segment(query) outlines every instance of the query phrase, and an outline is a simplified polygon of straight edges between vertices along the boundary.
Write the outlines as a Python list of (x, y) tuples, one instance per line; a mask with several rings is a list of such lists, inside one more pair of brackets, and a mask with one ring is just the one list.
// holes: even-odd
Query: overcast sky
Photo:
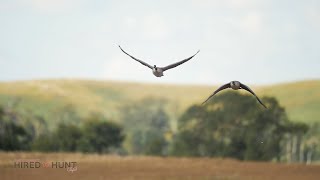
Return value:
[[(0, 0), (0, 81), (61, 78), (77, 78), (107, 80), (117, 80), (160, 83), (217, 84), (223, 83), (233, 80), (239, 80), (249, 84), (266, 84), (311, 79), (320, 79), (320, 0), (196, 0), (128, 1), (116, 0), (112, 1), (98, 0)], [(200, 53), (190, 61), (172, 70), (166, 71), (163, 77), (159, 78), (152, 75), (151, 70), (134, 61), (120, 51), (118, 45), (137, 58), (144, 60), (152, 65), (164, 66), (191, 56), (200, 48)]]

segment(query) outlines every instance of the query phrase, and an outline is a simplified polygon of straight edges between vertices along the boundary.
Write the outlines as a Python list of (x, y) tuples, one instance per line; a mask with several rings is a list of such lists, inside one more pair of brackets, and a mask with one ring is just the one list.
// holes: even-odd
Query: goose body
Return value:
[(230, 82), (230, 86), (233, 90), (237, 90), (241, 88), (241, 83), (238, 81), (232, 81)]
[(260, 104), (266, 108), (267, 108), (258, 97), (249, 87), (244, 84), (240, 83), (242, 82), (236, 81), (232, 81), (229, 83), (225, 84), (220, 87), (215, 91), (214, 92), (214, 93), (209, 96), (202, 104), (206, 103), (209, 99), (219, 92), (223, 90), (228, 88), (232, 88), (234, 90), (243, 89), (249, 92), (256, 97), (256, 98)]
[(157, 77), (159, 77), (163, 76), (163, 70), (161, 68), (157, 68), (154, 64), (154, 67), (152, 69), (153, 74)]
[(199, 54), (199, 50), (198, 49), (197, 53), (190, 57), (181, 61), (175, 63), (164, 67), (157, 67), (156, 65), (152, 66), (145, 62), (136, 58), (129, 54), (125, 51), (119, 46), (119, 47), (123, 53), (124, 53), (133, 59), (145, 66), (151, 69), (153, 74), (157, 77), (159, 77), (163, 76), (163, 72), (170, 69), (174, 68), (188, 61), (194, 57), (198, 52)]

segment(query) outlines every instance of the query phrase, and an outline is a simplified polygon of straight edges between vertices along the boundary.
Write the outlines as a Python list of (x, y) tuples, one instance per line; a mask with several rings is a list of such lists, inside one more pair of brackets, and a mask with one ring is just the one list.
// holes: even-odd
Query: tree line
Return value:
[(0, 150), (7, 151), (21, 150), (26, 151), (41, 151), (48, 152), (55, 151), (102, 153), (115, 153), (125, 155), (189, 156), (198, 157), (229, 157), (244, 160), (293, 162), (305, 162), (309, 163), (314, 159), (319, 158), (319, 141), (320, 125), (309, 126), (303, 123), (295, 123), (289, 120), (285, 110), (274, 97), (264, 97), (263, 100), (269, 109), (262, 109), (253, 97), (235, 92), (228, 92), (220, 94), (203, 106), (199, 105), (191, 105), (177, 120), (177, 127), (174, 126), (166, 110), (168, 102), (164, 99), (150, 97), (137, 102), (125, 105), (120, 109), (121, 115), (118, 121), (108, 119), (100, 114), (93, 114), (84, 118), (77, 115), (72, 107), (66, 108), (66, 112), (62, 112), (59, 124), (52, 129), (48, 128), (47, 122), (44, 118), (32, 115), (29, 113), (21, 114), (8, 107), (0, 107)]
[(110, 151), (110, 148), (119, 147), (124, 138), (121, 126), (111, 121), (106, 121), (103, 116), (97, 115), (92, 115), (89, 117), (82, 120), (84, 122), (79, 125), (72, 123), (59, 123), (55, 130), (50, 131), (46, 128), (41, 130), (36, 134), (37, 120), (34, 125), (19, 114), (12, 111), (5, 110), (4, 108), (0, 107), (0, 150), (7, 151), (14, 151), (18, 150), (25, 151), (31, 151), (54, 152), (58, 151), (73, 152), (79, 151), (80, 152), (89, 152), (106, 153)]

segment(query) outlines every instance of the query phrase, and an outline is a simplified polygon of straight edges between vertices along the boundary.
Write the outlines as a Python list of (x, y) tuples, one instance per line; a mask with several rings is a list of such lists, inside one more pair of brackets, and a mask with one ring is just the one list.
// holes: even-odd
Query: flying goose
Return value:
[(148, 67), (148, 68), (152, 69), (153, 74), (157, 77), (159, 77), (163, 76), (163, 72), (170, 69), (174, 68), (188, 61), (194, 57), (200, 50), (197, 51), (197, 53), (190, 57), (181, 61), (175, 63), (164, 67), (157, 67), (155, 64), (153, 67), (150, 65), (132, 56), (123, 50), (120, 46), (119, 44), (119, 47), (123, 53), (124, 52), (127, 55), (133, 59), (137, 61), (143, 65)]
[(266, 108), (267, 108), (257, 96), (249, 87), (244, 84), (243, 84), (238, 81), (232, 81), (229, 83), (225, 84), (220, 87), (215, 91), (214, 92), (214, 93), (207, 98), (208, 99), (201, 104), (204, 104), (205, 103), (212, 97), (220, 91), (225, 89), (228, 88), (232, 88), (234, 90), (242, 89), (246, 90), (256, 97), (256, 98), (259, 102), (260, 104)]

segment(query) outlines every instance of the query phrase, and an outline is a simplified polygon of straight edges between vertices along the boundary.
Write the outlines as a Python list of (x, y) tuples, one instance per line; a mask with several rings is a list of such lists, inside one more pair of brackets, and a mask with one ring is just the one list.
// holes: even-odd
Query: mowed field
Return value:
[[(102, 179), (113, 180), (133, 180), (137, 179), (156, 180), (187, 180), (196, 179), (205, 180), (228, 179), (252, 179), (256, 180), (263, 179), (270, 179), (274, 180), (278, 179), (303, 180), (311, 179), (320, 180), (320, 165), (284, 164), (261, 162), (245, 162), (229, 159), (197, 158), (148, 157), (125, 157), (106, 155), (87, 155), (81, 154), (51, 153), (47, 154), (41, 153), (0, 153), (0, 180), (34, 180), (39, 179), (58, 180), (78, 180), (87, 179), (98, 180)], [(36, 159), (41, 163), (46, 162), (77, 162), (77, 171), (71, 172), (64, 168), (41, 167), (37, 168), (25, 168), (21, 169), (13, 167), (14, 161), (19, 159), (32, 161)]]

